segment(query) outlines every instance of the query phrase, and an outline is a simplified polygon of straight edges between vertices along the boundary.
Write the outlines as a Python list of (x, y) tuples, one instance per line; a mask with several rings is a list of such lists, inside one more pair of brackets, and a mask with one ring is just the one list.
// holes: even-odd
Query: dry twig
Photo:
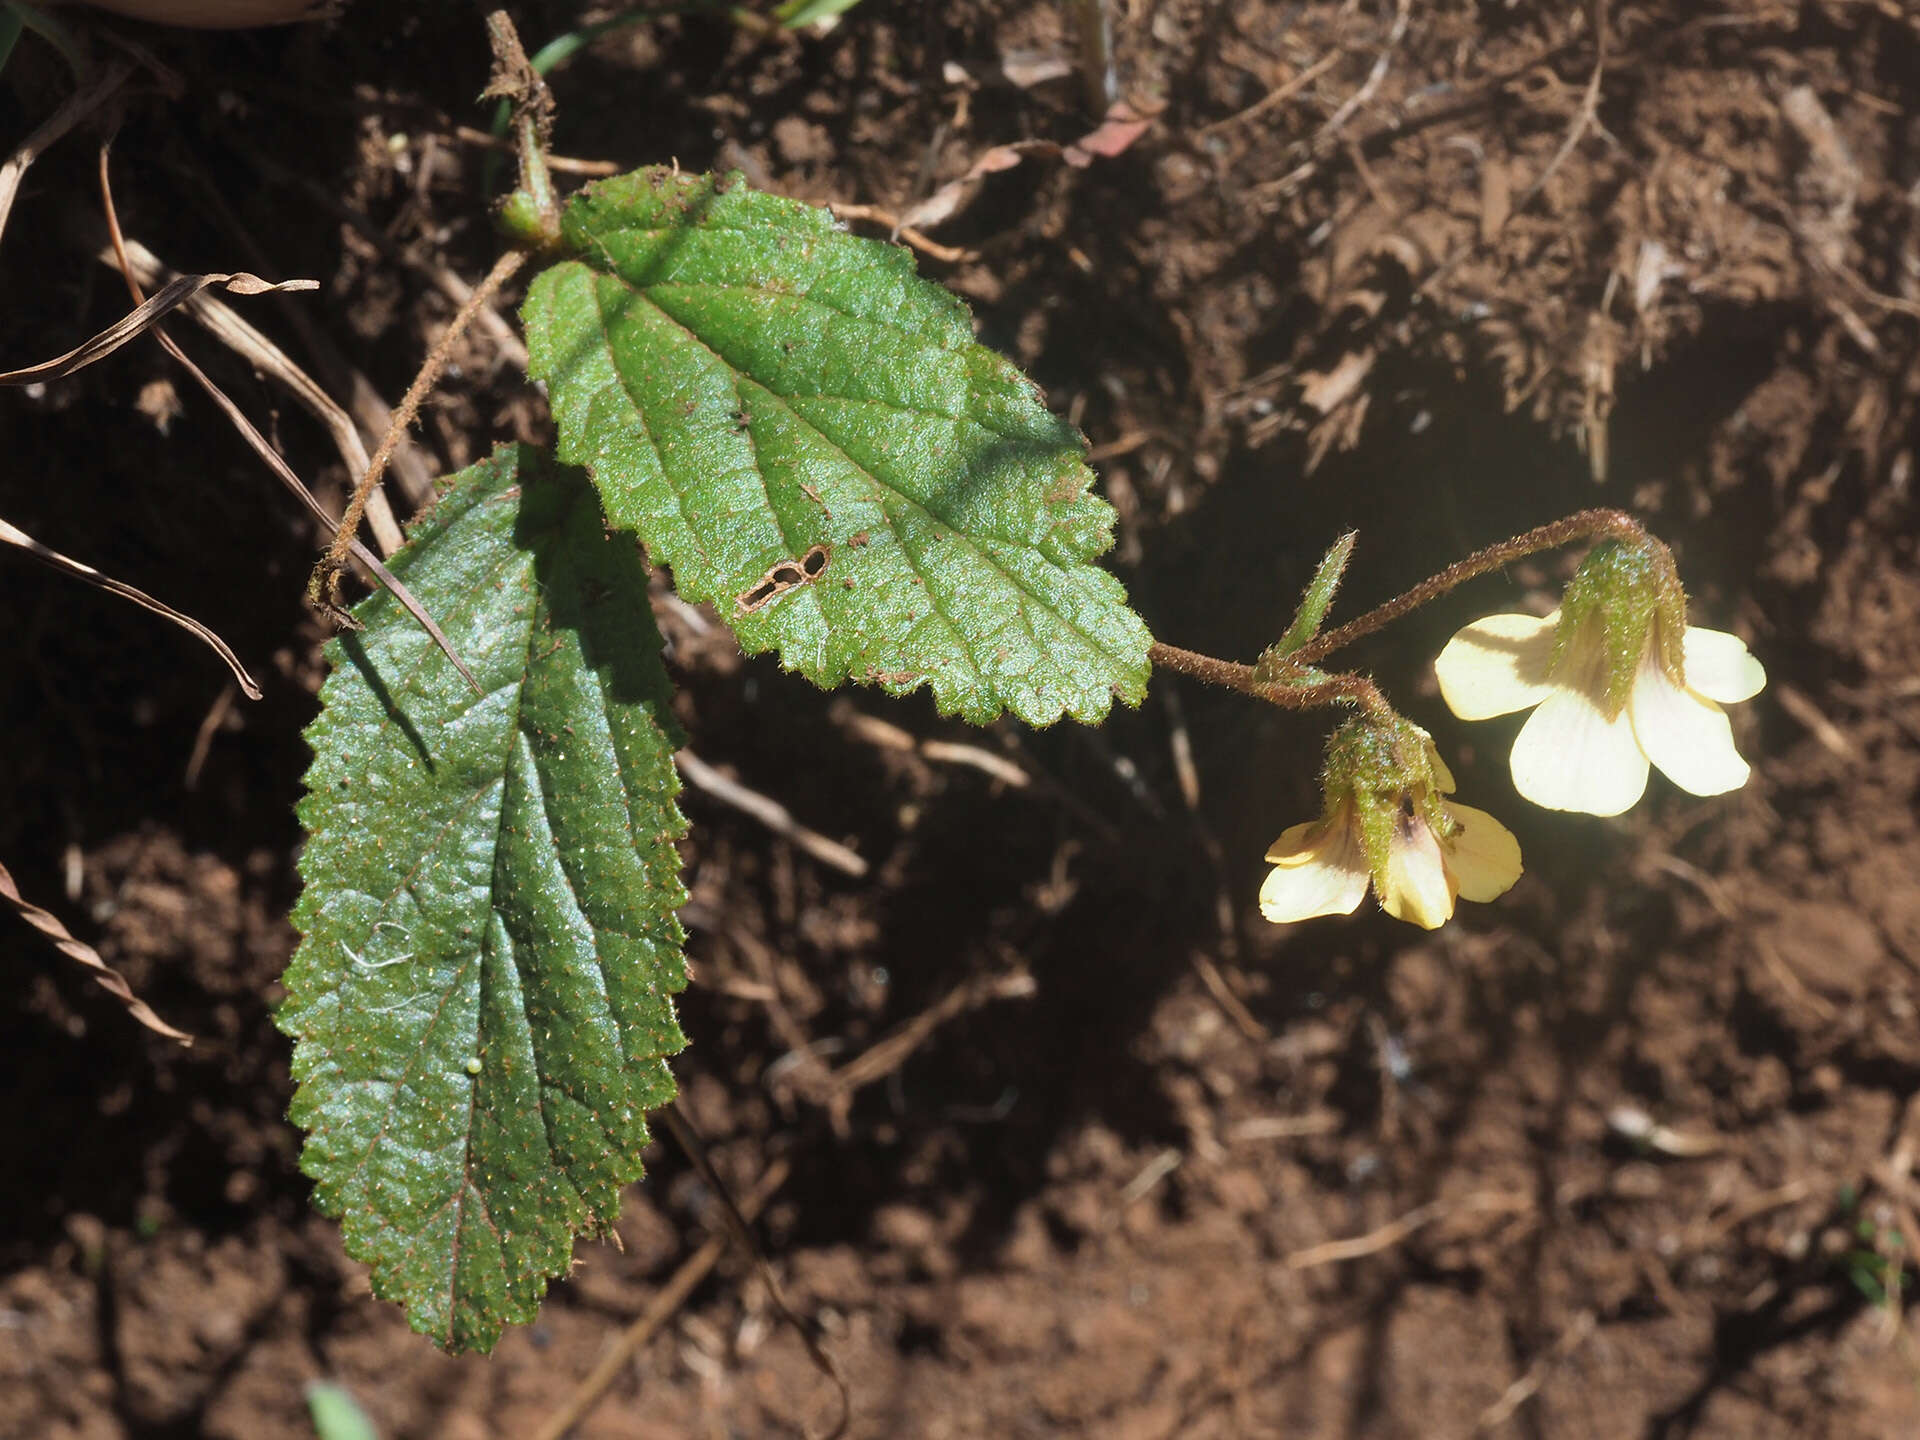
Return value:
[(1484, 227), (1493, 233), (1468, 242), (1436, 266), (1418, 288), (1422, 296), (1431, 296), (1454, 270), (1489, 239), (1496, 238), (1514, 216), (1525, 210), (1539, 197), (1585, 133), (1597, 121), (1597, 108), (1608, 59), (1608, 0), (1591, 0), (1590, 14), (1595, 35), (1595, 59), (1580, 105), (1560, 144), (1541, 172), (1521, 195), (1508, 206), (1498, 226)]
[[(610, 176), (620, 172), (621, 166), (616, 162), (591, 160), (548, 154), (544, 157), (547, 168), (552, 171), (596, 178)], [(459, 142), (483, 148), (517, 154), (517, 147), (513, 141), (460, 123), (453, 126), (448, 133)]]
[[(535, 1440), (560, 1440), (591, 1412), (631, 1360), (673, 1316), (724, 1255), (732, 1237), (716, 1233), (688, 1258), (643, 1312), (618, 1337), (561, 1408), (551, 1415), (535, 1433)], [(774, 1160), (740, 1207), (740, 1213), (749, 1221), (757, 1217), (788, 1177), (791, 1165), (784, 1158)]]
[(1595, 38), (1595, 59), (1589, 79), (1574, 119), (1556, 151), (1539, 175), (1513, 204), (1509, 214), (1524, 210), (1544, 189), (1597, 117), (1597, 108), (1608, 57), (1608, 0), (1592, 0), (1591, 15)]
[(1813, 702), (1795, 687), (1783, 683), (1773, 687), (1774, 698), (1784, 711), (1811, 734), (1818, 743), (1832, 754), (1844, 760), (1855, 759), (1854, 748), (1842, 731), (1827, 718)]
[[(530, 358), (525, 343), (517, 330), (489, 304), (477, 311), (474, 324), (492, 341), (502, 360), (523, 374), (528, 369)], [(398, 261), (421, 274), (458, 308), (470, 304), (475, 290), (444, 264), (419, 260), (402, 253)]]
[(1252, 1013), (1228, 985), (1224, 976), (1211, 958), (1203, 952), (1195, 951), (1192, 958), (1195, 970), (1206, 988), (1244, 1037), (1255, 1044), (1264, 1045), (1272, 1039), (1271, 1033)]
[(1795, 1205), (1814, 1193), (1814, 1184), (1802, 1177), (1770, 1190), (1750, 1194), (1731, 1207), (1727, 1212), (1707, 1222), (1688, 1238), (1688, 1248), (1703, 1248), (1718, 1241), (1750, 1220), (1770, 1211)]
[(884, 749), (915, 754), (932, 763), (955, 765), (978, 770), (1014, 789), (1027, 789), (1033, 784), (1033, 778), (1024, 768), (1002, 756), (978, 746), (935, 739), (918, 739), (907, 729), (843, 704), (835, 707), (834, 716), (859, 738)]
[(1527, 1196), (1485, 1192), (1477, 1192), (1457, 1202), (1437, 1200), (1418, 1207), (1393, 1221), (1359, 1237), (1322, 1243), (1289, 1254), (1282, 1263), (1289, 1270), (1300, 1270), (1363, 1257), (1391, 1248), (1433, 1221), (1455, 1211), (1476, 1210), (1520, 1211), (1531, 1208), (1533, 1201)]
[(1477, 1434), (1488, 1433), (1503, 1425), (1519, 1408), (1536, 1394), (1552, 1368), (1566, 1359), (1588, 1339), (1595, 1329), (1596, 1317), (1592, 1311), (1582, 1311), (1575, 1317), (1552, 1347), (1537, 1357), (1522, 1376), (1510, 1385), (1500, 1398), (1480, 1415), (1475, 1428)]
[(1333, 1110), (1317, 1110), (1294, 1116), (1256, 1116), (1236, 1123), (1228, 1129), (1225, 1138), (1229, 1144), (1312, 1137), (1337, 1133), (1344, 1124), (1342, 1116)]
[(828, 209), (838, 218), (844, 220), (862, 220), (888, 227), (894, 240), (901, 241), (943, 263), (955, 264), (977, 258), (977, 252), (960, 247), (948, 246), (935, 241), (916, 228), (904, 224), (895, 212), (877, 205), (829, 202)]
[(837, 1440), (850, 1423), (852, 1406), (850, 1390), (836, 1363), (821, 1345), (816, 1329), (801, 1318), (788, 1304), (781, 1285), (759, 1249), (748, 1220), (713, 1167), (703, 1143), (677, 1100), (659, 1113), (704, 1183), (720, 1202), (734, 1240), (747, 1255), (777, 1315), (792, 1328), (801, 1341), (816, 1369), (836, 1386), (842, 1411), (838, 1422), (830, 1432), (826, 1440)]
[(1338, 62), (1341, 57), (1340, 51), (1335, 49), (1252, 105), (1203, 127), (1198, 132), (1201, 137), (1208, 137), (1251, 120), (1284, 103), (1298, 94)]
[(223, 687), (202, 719), (183, 775), (183, 788), (190, 793), (197, 789), (202, 770), (209, 755), (214, 736), (224, 723), (232, 710), (234, 690), (231, 685)]
[(1001, 756), (977, 746), (933, 739), (920, 741), (919, 753), (930, 762), (951, 764), (976, 769), (1015, 789), (1026, 789), (1032, 781), (1025, 770)]
[(1358, 111), (1372, 100), (1389, 72), (1393, 55), (1403, 40), (1410, 20), (1411, 0), (1396, 0), (1396, 11), (1386, 39), (1365, 80), (1319, 129), (1308, 143), (1309, 158), (1277, 181), (1268, 184), (1281, 191), (1289, 190), (1311, 176), (1318, 167), (1322, 158), (1336, 147), (1345, 126)]
[(682, 774), (690, 785), (755, 819), (771, 831), (787, 839), (818, 860), (855, 878), (865, 877), (869, 868), (866, 860), (847, 847), (799, 823), (786, 808), (774, 800), (727, 777), (687, 748), (675, 754)]
[(897, 1070), (937, 1028), (968, 1011), (997, 1000), (1028, 998), (1038, 992), (1032, 976), (1022, 969), (1009, 973), (976, 978), (954, 987), (945, 996), (847, 1064), (833, 1071), (828, 1079), (829, 1099), (839, 1100)]

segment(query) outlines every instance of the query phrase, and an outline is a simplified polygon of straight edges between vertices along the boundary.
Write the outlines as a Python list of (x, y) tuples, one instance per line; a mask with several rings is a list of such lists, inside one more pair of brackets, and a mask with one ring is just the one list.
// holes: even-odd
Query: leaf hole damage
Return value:
[(736, 597), (736, 609), (743, 614), (756, 612), (792, 589), (815, 582), (826, 573), (831, 557), (831, 547), (825, 543), (812, 546), (796, 560), (785, 559), (770, 567), (760, 581)]

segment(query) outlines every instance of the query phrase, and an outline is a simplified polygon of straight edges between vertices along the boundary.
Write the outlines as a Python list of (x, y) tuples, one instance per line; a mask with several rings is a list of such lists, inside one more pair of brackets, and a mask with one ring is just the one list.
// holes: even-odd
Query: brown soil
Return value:
[[(1677, 548), (1699, 620), (1748, 635), (1772, 682), (1735, 720), (1757, 776), (1742, 793), (1700, 802), (1664, 786), (1617, 822), (1531, 812), (1510, 793), (1503, 729), (1446, 718), (1425, 667), (1453, 626), (1555, 581), (1558, 561), (1478, 583), (1357, 653), (1454, 754), (1463, 792), (1515, 824), (1530, 872), (1511, 896), (1428, 937), (1377, 917), (1275, 930), (1253, 908), (1265, 843), (1310, 809), (1317, 726), (1169, 680), (1103, 730), (973, 732), (865, 691), (827, 698), (665, 609), (696, 748), (871, 861), (855, 881), (694, 791), (686, 1108), (739, 1191), (779, 1156), (794, 1168), (760, 1228), (768, 1262), (848, 1375), (855, 1436), (1885, 1437), (1920, 1434), (1920, 1353), (1905, 1302), (1920, 1211), (1920, 574), (1913, 480), (1920, 318), (1920, 23), (1900, 0), (1438, 5), (1127, 0), (1117, 4), (1121, 86), (1156, 122), (1129, 150), (1080, 168), (1031, 152), (931, 231), (965, 256), (922, 261), (1088, 433), (1123, 532), (1113, 561), (1160, 637), (1226, 655), (1257, 653), (1333, 534), (1362, 527), (1347, 603), (1364, 605), (1477, 545), (1588, 504), (1632, 505)], [(0, 397), (0, 515), (207, 620), (265, 675), (268, 699), (219, 713), (213, 664), (134, 610), (0, 557), (0, 858), (200, 1044), (186, 1053), (145, 1032), (20, 925), (4, 921), (14, 993), (0, 1039), (0, 1437), (308, 1436), (300, 1387), (317, 1376), (347, 1384), (389, 1438), (529, 1435), (716, 1223), (712, 1198), (667, 1143), (618, 1224), (492, 1359), (442, 1357), (369, 1293), (296, 1171), (285, 1044), (268, 1021), (291, 936), (297, 798), (322, 633), (298, 599), (316, 541), (196, 391), (156, 423), (169, 363), (143, 343), (59, 386)], [(487, 70), (477, 9), (362, 5), (338, 26), (223, 36), (141, 35), (182, 86), (129, 106), (113, 155), (122, 220), (176, 266), (319, 277), (321, 298), (245, 301), (246, 313), (346, 391), (284, 318), (297, 305), (390, 398), (451, 310), (432, 268), (476, 279), (491, 260), (478, 151), (449, 138)], [(1033, 79), (1073, 49), (1058, 5), (866, 0), (828, 37), (760, 39), (720, 23), (672, 20), (608, 37), (556, 76), (564, 154), (736, 168), (776, 191), (905, 210), (997, 144), (1086, 132), (1076, 78)], [(819, 1433), (836, 1403), (742, 1261), (726, 1261), (576, 1433), (601, 1438)], [(33, 169), (0, 251), (0, 362), (42, 359), (118, 314), (124, 296), (77, 239), (94, 210), (91, 144), (73, 138)], [(545, 409), (481, 332), (421, 427), (435, 469), (546, 429)], [(174, 329), (324, 490), (344, 480), (325, 436), (184, 323)], [(21, 135), (62, 93), (52, 62), (23, 48), (0, 85), (0, 135)], [(920, 750), (929, 738), (984, 746), (1034, 779), (1023, 789)], [(551, 0), (515, 12), (532, 42), (577, 24), (579, 6)], [(897, 1068), (844, 1068), (924, 1015)]]

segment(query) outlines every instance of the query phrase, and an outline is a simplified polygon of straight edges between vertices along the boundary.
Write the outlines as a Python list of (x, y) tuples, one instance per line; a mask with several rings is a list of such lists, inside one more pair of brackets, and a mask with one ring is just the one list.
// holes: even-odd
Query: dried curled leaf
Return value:
[(0, 385), (16, 386), (61, 379), (97, 361), (140, 336), (201, 291), (216, 285), (236, 294), (249, 295), (318, 289), (317, 280), (266, 281), (245, 272), (177, 276), (123, 318), (72, 350), (47, 362), (0, 373)]
[(98, 984), (119, 1000), (138, 1023), (183, 1045), (192, 1045), (193, 1037), (168, 1024), (134, 994), (125, 979), (107, 965), (96, 950), (75, 938), (53, 914), (23, 898), (6, 866), (0, 864), (0, 900), (12, 908), (24, 921), (47, 937), (61, 953), (92, 971)]

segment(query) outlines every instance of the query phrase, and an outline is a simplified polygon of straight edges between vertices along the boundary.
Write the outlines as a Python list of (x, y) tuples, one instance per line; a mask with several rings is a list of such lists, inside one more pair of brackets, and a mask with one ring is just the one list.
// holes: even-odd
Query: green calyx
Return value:
[(1569, 661), (1593, 672), (1565, 678), (1602, 700), (1609, 718), (1622, 713), (1649, 643), (1658, 645), (1660, 663), (1677, 685), (1684, 682), (1682, 640), (1685, 630), (1685, 597), (1669, 550), (1650, 536), (1641, 544), (1608, 539), (1595, 546), (1582, 562), (1564, 593), (1551, 663), (1557, 675)]
[(1423, 729), (1399, 716), (1388, 722), (1362, 717), (1344, 723), (1328, 738), (1322, 780), (1326, 819), (1331, 820), (1350, 805), (1377, 888), (1384, 885), (1388, 859), (1396, 839), (1417, 823), (1424, 823), (1441, 837), (1454, 829), (1441, 797), (1452, 783), (1437, 766), (1430, 738)]

